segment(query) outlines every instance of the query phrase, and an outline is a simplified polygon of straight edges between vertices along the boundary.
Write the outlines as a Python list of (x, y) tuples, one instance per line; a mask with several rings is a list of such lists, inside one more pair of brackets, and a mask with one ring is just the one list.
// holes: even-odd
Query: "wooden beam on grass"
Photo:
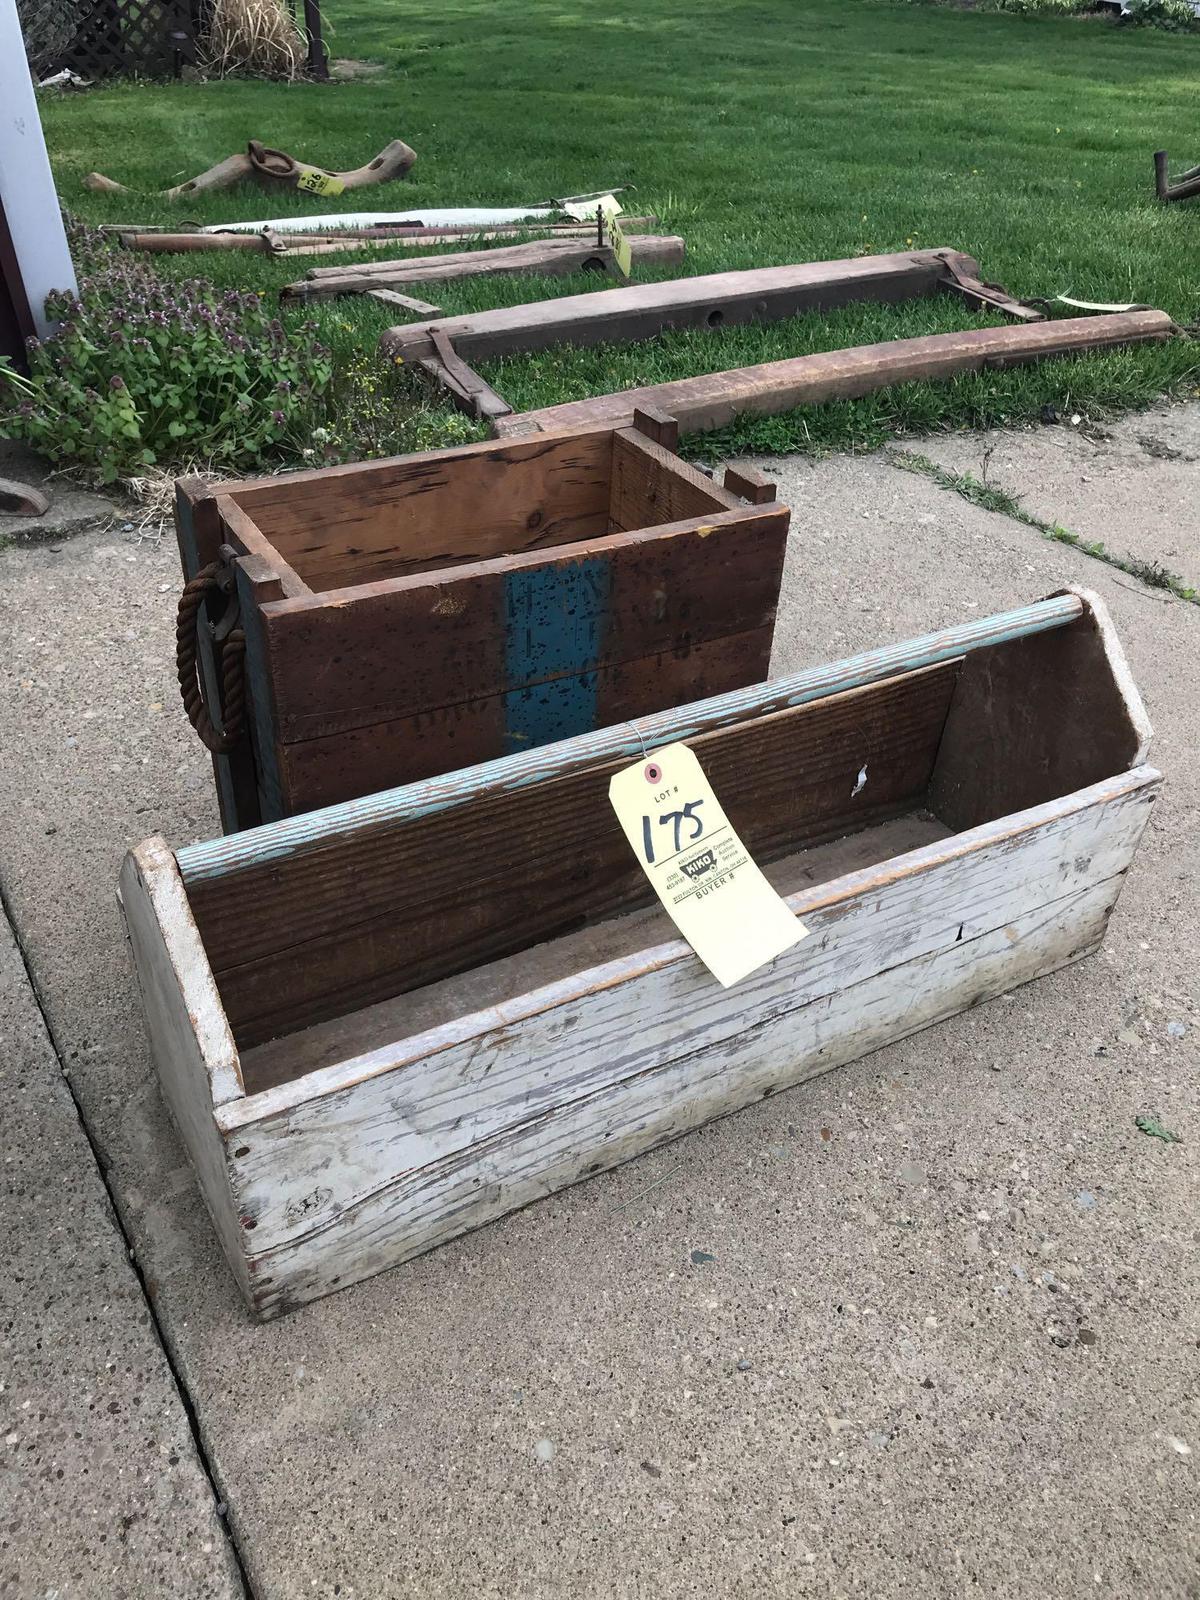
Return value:
[[(448, 281), (462, 278), (493, 275), (562, 275), (590, 269), (613, 272), (616, 268), (610, 247), (597, 244), (593, 228), (589, 237), (539, 240), (492, 249), (475, 250), (396, 261), (380, 261), (308, 270), (305, 280), (285, 286), (280, 298), (307, 300), (368, 291), (373, 288)], [(682, 237), (666, 235), (633, 235), (629, 240), (633, 265), (658, 268), (678, 265), (684, 259), (685, 245)]]
[[(741, 413), (772, 414), (835, 399), (856, 398), (904, 381), (947, 379), (960, 373), (1022, 364), (1050, 357), (1096, 352), (1168, 339), (1179, 331), (1174, 321), (1163, 311), (1153, 310), (1048, 321), (1033, 325), (975, 329), (836, 350), (629, 390), (513, 415), (494, 424), (498, 436), (565, 429), (628, 427), (637, 411), (653, 407), (675, 416), (684, 432), (701, 432), (727, 426)], [(455, 318), (438, 325), (448, 329)]]
[[(444, 327), (465, 359), (476, 360), (564, 344), (579, 345), (646, 340), (673, 329), (709, 329), (778, 320), (804, 312), (821, 311), (856, 302), (901, 302), (950, 290), (961, 293), (963, 282), (980, 284), (978, 262), (948, 248), (804, 263), (643, 284), (448, 318)], [(428, 330), (414, 324), (385, 331), (380, 342), (385, 353), (409, 361), (430, 354)]]

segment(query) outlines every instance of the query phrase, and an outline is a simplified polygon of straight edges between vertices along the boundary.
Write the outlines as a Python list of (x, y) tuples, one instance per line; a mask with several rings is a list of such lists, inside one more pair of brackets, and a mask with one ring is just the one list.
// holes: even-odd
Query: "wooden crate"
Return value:
[[(236, 574), (250, 711), (243, 743), (214, 759), (226, 833), (473, 764), (760, 681), (767, 675), (789, 516), (765, 481), (729, 470), (723, 488), (641, 431), (631, 429), (469, 447), (214, 487), (184, 479), (177, 495), (177, 524), (185, 574), (190, 578), (228, 546)], [(209, 704), (219, 703), (211, 642), (201, 628), (201, 675)]]
[(173, 854), (161, 838), (136, 847), (123, 866), (122, 893), (160, 1078), (235, 1275), (254, 1314), (266, 1318), (377, 1272), (719, 1116), (862, 1055), (1097, 949), (1160, 784), (1145, 760), (1150, 729), (1100, 602), (1078, 589), (1009, 613), (646, 719), (648, 747), (683, 738), (697, 753), (733, 823), (812, 935), (735, 987), (722, 989), (657, 908), (606, 799), (610, 774), (640, 755), (638, 736), (622, 726)]

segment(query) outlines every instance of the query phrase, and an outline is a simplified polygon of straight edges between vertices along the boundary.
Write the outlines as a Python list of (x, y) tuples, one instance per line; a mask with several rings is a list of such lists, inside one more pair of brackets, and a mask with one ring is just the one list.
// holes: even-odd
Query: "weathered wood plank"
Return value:
[(503, 692), (280, 746), (278, 757), (285, 787), (299, 811), (335, 805), (350, 791), (374, 792), (395, 784), (401, 771), (408, 784), (539, 744), (548, 733), (564, 732), (581, 721), (634, 724), (639, 720), (649, 693), (656, 708), (685, 704), (696, 696), (721, 695), (742, 686), (751, 676), (766, 676), (774, 634), (771, 622), (712, 639), (690, 640), (676, 649), (553, 679), (518, 692)]
[[(977, 277), (978, 263), (955, 252), (931, 250), (753, 269), (633, 286), (447, 318), (443, 326), (464, 359), (479, 360), (520, 351), (535, 351), (563, 343), (577, 345), (644, 340), (670, 329), (723, 327), (779, 319), (812, 310), (823, 310), (858, 301), (896, 301), (940, 292), (948, 281), (947, 255), (953, 256)], [(381, 336), (380, 349), (390, 359), (416, 360), (432, 353), (429, 328), (418, 323), (389, 329)]]
[(526, 534), (527, 545), (502, 563), (487, 559), (441, 566), (304, 600), (268, 604), (262, 607), (282, 745), (463, 705), (482, 696), (590, 672), (756, 629), (773, 620), (788, 520), (783, 507), (709, 511), (707, 518), (578, 539), (561, 553), (543, 527)]
[[(539, 1005), (540, 1040), (510, 1011), (488, 1020), (499, 1032), (475, 1037), (458, 1072), (423, 1040), (420, 1063), (392, 1082), (386, 1113), (372, 1125), (367, 1101), (380, 1093), (380, 1078), (367, 1079), (287, 1112), (245, 1102), (222, 1116), (244, 1156), (241, 1202), (256, 1220), (251, 1276), (272, 1280), (255, 1298), (260, 1313), (270, 1314), (429, 1248), (435, 1243), (762, 1096), (806, 1079), (1078, 957), (1097, 945), (1149, 810), (1158, 775), (1146, 771), (1123, 778), (1124, 791), (1093, 799), (1078, 853), (1050, 815), (1026, 816), (1004, 839), (958, 838), (886, 864), (851, 889), (846, 879), (792, 899), (793, 910), (815, 925), (815, 935), (743, 985), (720, 992), (684, 945), (665, 946), (591, 973), (527, 1001)], [(653, 1037), (629, 1030), (629, 1016), (644, 1018)]]
[(127, 855), (121, 871), (119, 895), (133, 952), (149, 1038), (165, 1100), (196, 1171), (202, 1197), (243, 1293), (249, 1294), (241, 1219), (233, 1193), (238, 1179), (214, 1120), (215, 1110), (243, 1097), (239, 1057), (174, 857), (161, 837), (144, 841)]
[[(1023, 809), (1094, 780), (1099, 771), (1117, 771), (1144, 761), (1151, 735), (1149, 721), (1102, 603), (1090, 590), (1072, 588), (1086, 608), (1077, 621), (1062, 629), (971, 654), (957, 684), (930, 789), (930, 806), (958, 831), (999, 815)], [(1024, 690), (1034, 682), (1045, 689), (1035, 700)]]
[(313, 473), (307, 472), (223, 487), (271, 544), (317, 592), (368, 584), (378, 579), (575, 540), (607, 530), (612, 441), (603, 433), (583, 438), (532, 438), (497, 447), (495, 442)]
[[(239, 873), (233, 894), (221, 880), (190, 885), (194, 913), (204, 935), (235, 1035), (243, 1047), (458, 972), (648, 899), (647, 884), (606, 801), (613, 763), (581, 769), (532, 789), (481, 798), (469, 806), (347, 841), (330, 851)], [(691, 741), (733, 824), (755, 855), (764, 859), (911, 808), (928, 784), (957, 668), (950, 664), (738, 725)], [(857, 784), (865, 764), (869, 781)]]
[(445, 315), (443, 309), (439, 306), (399, 292), (389, 287), (378, 287), (367, 290), (368, 296), (381, 304), (403, 310), (428, 320), (440, 318)]
[[(714, 1049), (774, 1006), (801, 1007), (936, 949), (1005, 926), (1022, 913), (1117, 876), (1129, 862), (1145, 824), (1154, 789), (1121, 776), (1116, 785), (1024, 825), (1009, 819), (973, 844), (953, 835), (799, 891), (788, 899), (810, 929), (809, 941), (726, 991), (717, 985), (659, 909), (605, 923), (607, 930), (633, 923), (629, 944), (600, 967), (584, 968), (533, 992), (514, 991), (497, 1004), (419, 1033), (404, 1029), (402, 1006), (389, 1007), (392, 1034), (358, 1056), (347, 1056), (305, 1083), (295, 1079), (233, 1105), (221, 1126), (254, 1129), (251, 1153), (266, 1160), (256, 1192), (264, 1197), (286, 1178), (291, 1140), (357, 1118), (346, 1161), (353, 1174), (345, 1199), (370, 1183), (388, 1155), (398, 1171), (461, 1149), (496, 1130), (595, 1091), (689, 1048), (694, 1035)], [(637, 1029), (628, 1027), (629, 984), (653, 983), (661, 999), (663, 962), (680, 966), (671, 979), (672, 1007), (639, 1009)], [(564, 1027), (566, 1011), (584, 1005), (589, 1020)], [(564, 1060), (560, 1045), (569, 1032), (573, 1055)], [(278, 1058), (286, 1053), (287, 1039), (268, 1047)], [(386, 1108), (398, 1112), (397, 1127), (387, 1127)], [(678, 1033), (680, 1014), (687, 1013), (686, 1032)], [(270, 1227), (254, 1243), (272, 1242)]]
[[(533, 427), (549, 431), (562, 428), (627, 427), (636, 409), (655, 406), (675, 416), (684, 432), (701, 432), (729, 425), (740, 414), (773, 414), (834, 399), (860, 397), (896, 383), (918, 380), (940, 380), (964, 372), (1169, 339), (1179, 330), (1164, 311), (1146, 311), (1049, 321), (1030, 326), (983, 328), (854, 347), (637, 388), (513, 415), (496, 423), (496, 435), (523, 434)], [(414, 323), (410, 329), (388, 330), (392, 336), (422, 326)]]
[[(390, 261), (377, 260), (356, 264), (337, 263), (327, 267), (307, 268), (306, 278), (318, 282), (337, 277), (364, 273), (388, 275), (393, 270), (406, 271), (414, 268), (419, 275), (475, 261), (481, 253), (494, 258), (501, 252), (472, 249)], [(520, 244), (530, 242), (522, 234), (538, 232), (551, 239), (566, 239), (587, 244), (597, 239), (596, 222), (586, 224), (554, 225), (541, 228), (512, 225), (501, 229), (467, 232), (448, 230), (428, 231), (422, 235), (398, 235), (400, 244), (430, 247), (447, 239), (453, 242), (460, 236), (470, 242), (506, 237)], [(620, 218), (625, 233), (644, 233), (658, 226), (659, 219), (652, 215)]]
[[(591, 238), (569, 239), (557, 238), (485, 250), (468, 251), (392, 262), (371, 262), (351, 267), (311, 269), (304, 280), (288, 285), (280, 292), (283, 299), (308, 300), (368, 291), (387, 285), (437, 283), (478, 276), (509, 275), (559, 276), (591, 269), (609, 272), (616, 270), (610, 247), (596, 244), (593, 229)], [(631, 235), (629, 239), (634, 267), (664, 268), (682, 263), (685, 253), (685, 241), (677, 236)]]
[(245, 867), (290, 861), (419, 817), (435, 815), (482, 798), (523, 791), (530, 786), (593, 765), (634, 760), (644, 748), (681, 740), (690, 742), (701, 734), (958, 658), (973, 650), (1057, 628), (1077, 619), (1086, 607), (1078, 593), (1067, 592), (1003, 613), (971, 621), (719, 697), (640, 718), (637, 727), (611, 726), (563, 746), (539, 750), (440, 776), (434, 780), (363, 797), (312, 815), (294, 818), (252, 835), (207, 841), (184, 848), (177, 857), (189, 887), (238, 873)]

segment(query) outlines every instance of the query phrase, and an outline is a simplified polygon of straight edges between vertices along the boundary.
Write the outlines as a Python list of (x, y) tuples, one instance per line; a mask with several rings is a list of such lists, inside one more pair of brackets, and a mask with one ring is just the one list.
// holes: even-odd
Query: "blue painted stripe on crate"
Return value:
[(751, 717), (776, 712), (949, 660), (970, 651), (1045, 632), (1075, 622), (1083, 613), (1083, 603), (1077, 594), (1066, 593), (1010, 611), (860, 654), (846, 660), (641, 718), (636, 725), (626, 722), (528, 753), (518, 754), (185, 848), (176, 853), (178, 864), (187, 884), (211, 879), (299, 854), (364, 827), (384, 825), (448, 810), (477, 798), (481, 793), (513, 791), (581, 767), (622, 759), (633, 760), (646, 748), (691, 738)]
[(508, 572), (505, 583), (505, 682), (516, 686), (505, 695), (503, 750), (507, 756), (592, 731), (597, 725), (598, 674), (594, 668), (603, 651), (611, 609), (611, 564), (606, 556), (549, 564)]

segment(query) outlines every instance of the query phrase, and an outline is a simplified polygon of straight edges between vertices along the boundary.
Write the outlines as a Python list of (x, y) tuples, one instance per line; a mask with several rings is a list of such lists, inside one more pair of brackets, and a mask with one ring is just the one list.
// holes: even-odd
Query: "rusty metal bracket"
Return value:
[(1000, 285), (985, 282), (963, 272), (955, 255), (944, 251), (938, 258), (944, 263), (949, 277), (947, 287), (960, 293), (965, 300), (976, 307), (993, 309), (1022, 322), (1036, 322), (1045, 320), (1045, 313), (1025, 303), (1015, 299)]
[(513, 408), (477, 373), (459, 356), (450, 339), (435, 324), (430, 331), (430, 339), (436, 354), (419, 362), (421, 369), (444, 389), (457, 407), (478, 420), (488, 421), (494, 418), (511, 415)]

